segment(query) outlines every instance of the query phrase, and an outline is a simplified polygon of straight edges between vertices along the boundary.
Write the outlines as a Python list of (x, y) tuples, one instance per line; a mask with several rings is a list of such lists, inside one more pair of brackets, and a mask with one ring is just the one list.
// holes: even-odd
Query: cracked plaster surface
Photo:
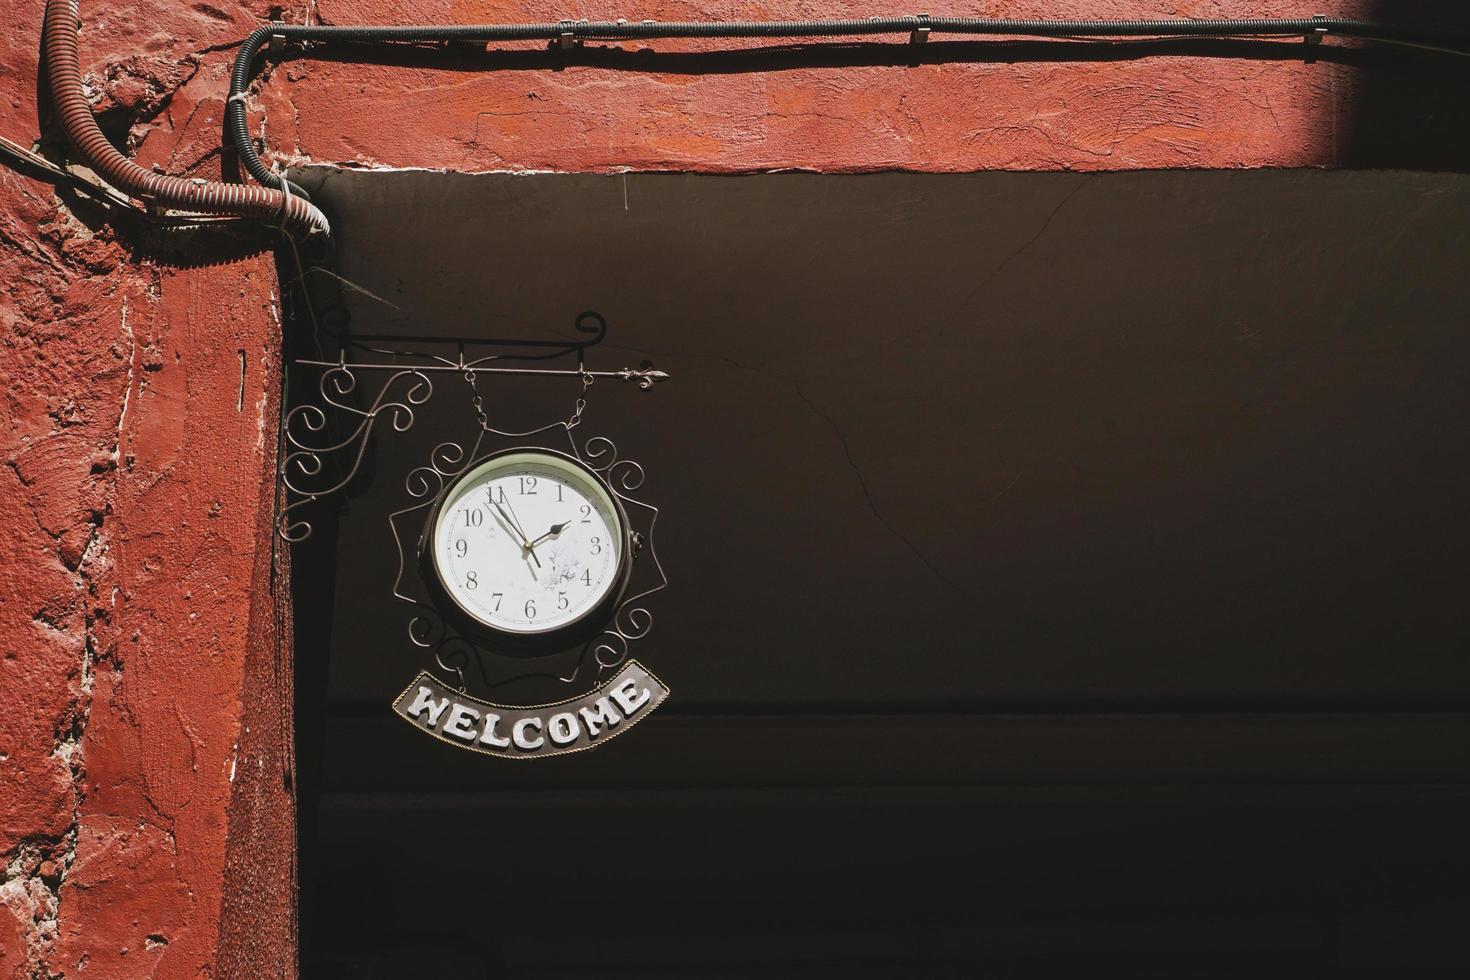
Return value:
[[(273, 721), (248, 732), (245, 719), (282, 708), (279, 695), (245, 705), (260, 655), (278, 636), (269, 606), (254, 601), (264, 582), (257, 543), (269, 514), (273, 441), (258, 439), (276, 407), (278, 331), (268, 241), (252, 232), (158, 232), (15, 170), (0, 167), (0, 373), (8, 380), (0, 397), (0, 500), (6, 560), (0, 570), (0, 978), (220, 976), (234, 916), (257, 927), (258, 949), (292, 963), (290, 799), (279, 773), (291, 763), (283, 726)], [(103, 125), (145, 164), (212, 176), (218, 168), (217, 109), (193, 92), (221, 88), (228, 46), (268, 12), (264, 9), (144, 4), (121, 7), (83, 4), (82, 52), (87, 86)], [(34, 101), (40, 7), (15, 5), (16, 29), (0, 41), (0, 101), (17, 110), (0, 117), (0, 135), (58, 156), (54, 133)], [(253, 907), (225, 894), (226, 855), (250, 834), (255, 813), (282, 843), (258, 850), (262, 861), (284, 870)], [(253, 776), (231, 783), (224, 774), (241, 757)]]

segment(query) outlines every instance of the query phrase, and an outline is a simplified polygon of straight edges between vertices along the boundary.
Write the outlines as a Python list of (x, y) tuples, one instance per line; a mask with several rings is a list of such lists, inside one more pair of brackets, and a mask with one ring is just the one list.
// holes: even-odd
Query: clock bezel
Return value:
[[(440, 613), (462, 632), (514, 648), (529, 649), (583, 641), (602, 632), (626, 593), (630, 582), (634, 555), (631, 522), (621, 499), (606, 478), (574, 455), (540, 446), (517, 446), (500, 450), (482, 457), (470, 465), (440, 492), (429, 511), (419, 545), (419, 557), (424, 579), (435, 596)], [(506, 630), (485, 622), (465, 608), (444, 579), (436, 546), (438, 524), (446, 502), (454, 498), (464, 485), (506, 456), (546, 456), (581, 473), (585, 479), (601, 488), (612, 506), (620, 548), (612, 585), (601, 599), (574, 618), (544, 630), (534, 631)]]

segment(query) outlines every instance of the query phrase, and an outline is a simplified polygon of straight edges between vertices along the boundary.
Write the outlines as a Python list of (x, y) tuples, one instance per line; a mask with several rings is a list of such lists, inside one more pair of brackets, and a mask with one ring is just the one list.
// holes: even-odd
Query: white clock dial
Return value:
[(451, 488), (436, 517), (432, 538), (434, 568), (449, 597), (474, 619), (493, 629), (520, 635), (544, 634), (571, 625), (595, 610), (620, 583), (623, 571), (625, 530), (619, 509), (602, 483), (572, 458), (526, 449), (497, 455), (471, 469)]

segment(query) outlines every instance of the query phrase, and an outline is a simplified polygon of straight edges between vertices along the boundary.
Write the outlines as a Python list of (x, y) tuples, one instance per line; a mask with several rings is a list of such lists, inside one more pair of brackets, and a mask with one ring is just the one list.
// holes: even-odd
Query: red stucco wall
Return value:
[[(271, 574), (271, 521), (280, 328), (271, 238), (259, 231), (164, 232), (114, 218), (43, 181), (0, 166), (0, 369), (6, 381), (0, 411), (0, 555), (0, 976), (279, 976), (295, 970), (289, 640), (282, 634), (284, 582)], [(625, 59), (594, 66), (485, 72), (472, 56), (422, 51), (380, 64), (292, 61), (267, 72), (250, 118), (282, 160), (455, 169), (924, 170), (1328, 166), (1359, 162), (1354, 100), (1375, 68), (1321, 61), (1172, 56), (1133, 60), (1055, 60), (974, 55), (961, 64), (799, 66), (781, 56), (656, 61), (648, 74)], [(97, 103), (143, 165), (209, 178), (220, 175), (219, 126), (232, 43), (270, 14), (268, 3), (86, 2), (81, 53)], [(687, 18), (854, 16), (908, 11), (872, 2), (604, 6), (326, 0), (309, 5), (324, 22), (539, 20), (555, 16)], [(1372, 13), (1366, 0), (988, 0), (936, 10), (1000, 16), (1295, 16)], [(25, 145), (53, 135), (35, 101), (40, 3), (6, 0), (0, 52), (0, 134)], [(731, 45), (666, 42), (660, 51), (720, 50)], [(1423, 80), (1398, 73), (1391, 82), (1407, 91)], [(1395, 146), (1392, 121), (1377, 144)]]

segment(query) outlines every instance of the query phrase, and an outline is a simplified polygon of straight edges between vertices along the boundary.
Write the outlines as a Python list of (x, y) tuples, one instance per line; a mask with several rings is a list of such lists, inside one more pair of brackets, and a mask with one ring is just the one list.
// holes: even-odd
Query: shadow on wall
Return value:
[[(1423, 57), (1403, 57), (1390, 48), (1372, 52), (1371, 71), (1360, 73), (1334, 65), (1327, 67), (1340, 83), (1360, 86), (1354, 97), (1351, 118), (1338, 121), (1345, 140), (1340, 159), (1341, 166), (1359, 169), (1405, 169), (1464, 172), (1470, 169), (1470, 59), (1447, 54), (1424, 53)], [(1386, 23), (1433, 26), (1470, 33), (1470, 7), (1461, 0), (1423, 0), (1412, 4), (1399, 0), (1379, 0), (1366, 16)]]

